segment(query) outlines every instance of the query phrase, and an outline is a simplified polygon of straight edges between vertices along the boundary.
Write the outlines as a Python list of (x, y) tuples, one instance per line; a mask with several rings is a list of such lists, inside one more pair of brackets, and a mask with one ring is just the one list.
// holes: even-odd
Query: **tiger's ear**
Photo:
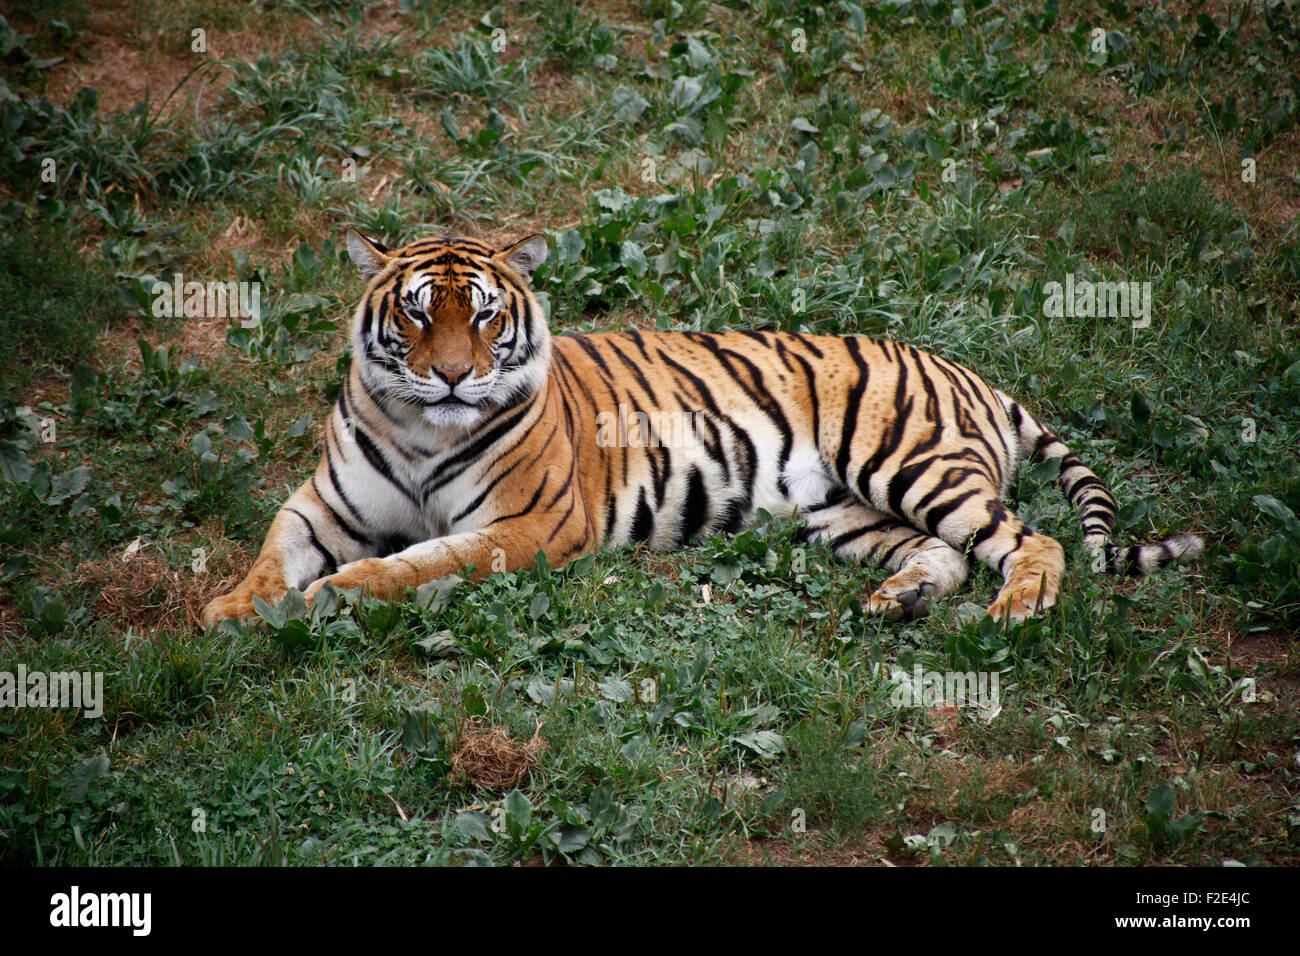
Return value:
[(547, 259), (549, 252), (549, 245), (544, 235), (534, 234), (496, 253), (494, 258), (502, 261), (526, 279), (531, 279), (532, 275)]
[(386, 247), (377, 241), (371, 240), (350, 228), (346, 234), (346, 244), (350, 257), (365, 280), (369, 280), (379, 273), (390, 260)]

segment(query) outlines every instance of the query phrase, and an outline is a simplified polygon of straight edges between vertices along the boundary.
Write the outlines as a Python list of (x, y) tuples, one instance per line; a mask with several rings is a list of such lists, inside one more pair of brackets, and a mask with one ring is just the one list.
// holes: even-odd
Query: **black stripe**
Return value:
[(748, 433), (729, 417), (721, 413), (711, 393), (700, 378), (688, 369), (677, 362), (660, 349), (657, 354), (661, 360), (677, 371), (678, 375), (691, 383), (715, 417), (726, 423), (735, 441), (741, 445), (745, 455), (744, 469), (739, 468), (744, 485), (745, 495), (741, 508), (741, 512), (747, 512), (751, 501), (756, 470), (757, 454), (753, 442)]
[(996, 500), (991, 500), (986, 505), (991, 519), (976, 531), (970, 535), (967, 544), (969, 550), (972, 554), (981, 544), (995, 534), (998, 529), (1009, 517), (1009, 513), (1003, 504)]
[(659, 401), (647, 378), (640, 367), (635, 363), (618, 347), (614, 338), (610, 337), (605, 340), (606, 344), (622, 363), (633, 375), (654, 406), (659, 406)]
[(634, 329), (623, 334), (634, 342), (641, 352), (643, 357), (647, 362), (651, 362), (652, 360), (645, 346), (643, 338), (641, 334)]
[(790, 352), (801, 367), (807, 383), (806, 394), (810, 400), (810, 413), (811, 429), (813, 436), (813, 446), (820, 454), (821, 448), (821, 429), (819, 395), (815, 373), (810, 364), (803, 356)]
[(841, 486), (833, 488), (828, 494), (827, 498), (820, 503), (803, 509), (803, 513), (814, 513), (840, 504), (846, 500), (849, 496), (847, 490)]
[(639, 498), (630, 534), (630, 541), (637, 542), (648, 540), (653, 532), (654, 522), (651, 510), (646, 500), (645, 488), (641, 487), (639, 494)]
[(938, 537), (938, 527), (943, 520), (964, 503), (980, 493), (978, 489), (970, 489), (933, 507), (925, 514), (924, 521), (926, 529), (932, 536)]
[(518, 467), (523, 459), (517, 459), (514, 463), (500, 472), (491, 480), (478, 497), (452, 518), (450, 524), (453, 526), (479, 508), (497, 485)]
[[(556, 524), (548, 533), (546, 540), (549, 543), (554, 541), (556, 536), (564, 526), (575, 511), (577, 500), (577, 496), (571, 496), (569, 506), (566, 510), (560, 517)], [(589, 539), (589, 532), (584, 535), (584, 541)]]
[(804, 345), (815, 357), (819, 359), (823, 358), (823, 352), (810, 341), (811, 337), (802, 333), (789, 333), (796, 339)]
[(355, 440), (367, 461), (375, 471), (396, 488), (412, 503), (418, 504), (418, 500), (415, 494), (397, 479), (388, 461), (370, 438), (366, 431), (358, 426), (354, 426), (353, 431)]
[(671, 476), (671, 451), (666, 447), (659, 447), (656, 452), (646, 451), (654, 476), (655, 500), (655, 507), (659, 508), (663, 506), (664, 499), (668, 482)]
[(353, 529), (337, 510), (325, 499), (318, 486), (316, 477), (314, 473), (310, 480), (311, 486), (322, 506), (329, 511), (335, 522), (353, 541), (368, 547), (371, 543), (370, 539), (360, 532)]
[(414, 544), (413, 540), (399, 533), (384, 535), (376, 539), (375, 546), (377, 556), (381, 558), (390, 556), (404, 550)]
[[(967, 407), (968, 413), (977, 403), (985, 409), (987, 420), (1002, 449), (1001, 456), (986, 439), (986, 430), (975, 426), (975, 434), (988, 448), (996, 468), (995, 483), (1000, 487), (1004, 472), (1002, 461), (1010, 462), (1013, 458), (1011, 450), (1006, 444), (1001, 431), (997, 426), (998, 416), (993, 408), (984, 397), (989, 387), (983, 380), (962, 366), (935, 358), (936, 363), (950, 368), (960, 377), (966, 380), (972, 390), (973, 399)], [(994, 397), (998, 408), (1003, 408), (1002, 403)]]
[(603, 357), (596, 348), (590, 342), (586, 336), (576, 333), (570, 333), (566, 336), (578, 344), (583, 350), (599, 367), (603, 372), (607, 378), (612, 378), (611, 372)]
[(326, 445), (326, 452), (327, 472), (331, 485), (349, 513), (358, 525), (364, 529), (367, 523), (356, 507), (349, 498), (340, 483), (334, 462), (329, 439), (329, 434), (327, 434)]
[(327, 572), (331, 574), (337, 571), (339, 564), (334, 555), (322, 545), (317, 536), (311, 521), (297, 509), (286, 506), (285, 510), (289, 511), (301, 519), (307, 527), (311, 544), (323, 558)]
[[(944, 492), (955, 488), (968, 478), (981, 476), (981, 472), (977, 469), (966, 467), (948, 467), (941, 470), (936, 484), (911, 507), (912, 514), (918, 515), (936, 498)], [(928, 461), (949, 461), (963, 457), (959, 454), (955, 456), (944, 455), (935, 456)]]
[(787, 371), (793, 373), (795, 369), (790, 360), (791, 355), (798, 360), (802, 357), (799, 356), (787, 347), (783, 339), (777, 338), (775, 348), (778, 357)]
[(544, 490), (549, 480), (549, 471), (543, 475), (542, 481), (534, 492), (532, 497), (524, 508), (511, 514), (500, 516), (489, 522), (489, 526), (500, 522), (524, 516), (532, 513)]
[(703, 528), (708, 519), (709, 499), (702, 474), (696, 467), (692, 467), (689, 474), (679, 533), (681, 543), (689, 542), (699, 530)]
[(1004, 554), (998, 563), (997, 570), (1000, 575), (1005, 575), (1005, 566), (1010, 557), (1018, 551), (1022, 543), (1027, 536), (1032, 535), (1032, 531), (1026, 528), (1026, 532), (1017, 532), (1013, 547)]
[(745, 515), (748, 509), (748, 503), (741, 499), (734, 498), (724, 502), (717, 519), (714, 523), (714, 527), (720, 532), (728, 534), (738, 531), (744, 526)]
[[(569, 474), (559, 488), (554, 496), (546, 503), (545, 510), (550, 511), (563, 495), (568, 492), (572, 485), (573, 473), (571, 469)], [(576, 457), (573, 462), (576, 464)]]
[[(745, 356), (721, 347), (717, 336), (702, 337), (701, 344), (711, 352), (732, 378), (736, 385), (750, 397), (751, 401), (773, 421), (782, 436), (782, 445), (778, 460), (777, 475), (778, 489), (784, 497), (790, 495), (784, 476), (784, 472), (790, 456), (793, 440), (791, 427), (779, 404), (765, 388), (761, 370)], [(747, 369), (753, 382), (752, 387), (744, 382), (733, 366), (733, 359)]]
[(848, 467), (851, 455), (851, 447), (858, 421), (860, 403), (869, 379), (868, 365), (862, 359), (856, 339), (847, 337), (843, 343), (858, 370), (859, 375), (847, 398), (836, 464), (836, 474), (844, 483), (849, 484)]
[(612, 470), (606, 469), (605, 495), (607, 504), (606, 511), (606, 518), (604, 530), (604, 540), (608, 542), (613, 534), (617, 519), (616, 502), (616, 496), (612, 490)]
[(716, 423), (702, 413), (698, 413), (697, 423), (702, 422), (704, 427), (695, 429), (708, 457), (718, 464), (722, 471), (722, 481), (724, 485), (730, 484), (731, 467), (722, 445), (722, 435)]
[(907, 374), (907, 365), (900, 347), (891, 342), (897, 350), (898, 375), (895, 392), (894, 414), (876, 449), (860, 470), (855, 483), (864, 500), (870, 501), (869, 480), (900, 447), (905, 436), (907, 422), (914, 410), (914, 397), (908, 393)]
[(1087, 474), (1074, 481), (1065, 492), (1067, 499), (1074, 501), (1077, 493), (1082, 489), (1093, 487), (1100, 488), (1103, 492), (1107, 491), (1104, 484), (1099, 478), (1092, 474)]
[(830, 548), (834, 553), (842, 546), (857, 540), (864, 535), (898, 525), (893, 519), (886, 518), (840, 534), (835, 537), (828, 542)]
[(890, 560), (900, 548), (918, 540), (924, 540), (925, 536), (918, 533), (903, 539), (894, 544), (885, 554), (876, 559), (881, 566), (887, 566)]

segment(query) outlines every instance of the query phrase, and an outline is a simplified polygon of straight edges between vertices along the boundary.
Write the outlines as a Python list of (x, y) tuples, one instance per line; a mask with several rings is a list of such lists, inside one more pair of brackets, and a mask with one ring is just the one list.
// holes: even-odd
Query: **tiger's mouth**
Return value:
[(496, 391), (496, 376), (492, 375), (459, 382), (454, 386), (449, 386), (444, 382), (428, 380), (412, 372), (408, 366), (403, 377), (409, 394), (424, 408), (453, 409), (478, 409), (491, 400)]

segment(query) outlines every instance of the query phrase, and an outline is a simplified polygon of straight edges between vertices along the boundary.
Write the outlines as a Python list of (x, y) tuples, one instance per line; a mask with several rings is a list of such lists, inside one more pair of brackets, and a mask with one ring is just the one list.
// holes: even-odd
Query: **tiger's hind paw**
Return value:
[(1048, 582), (1045, 587), (1041, 578), (1010, 581), (1001, 589), (992, 604), (988, 607), (987, 612), (996, 622), (1007, 618), (1013, 623), (1018, 623), (1054, 606), (1057, 602), (1057, 589)]

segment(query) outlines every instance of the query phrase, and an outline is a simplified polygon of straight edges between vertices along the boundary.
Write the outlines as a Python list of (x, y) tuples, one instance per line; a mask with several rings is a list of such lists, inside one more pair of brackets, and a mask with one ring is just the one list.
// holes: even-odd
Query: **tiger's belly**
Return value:
[(785, 437), (765, 419), (747, 420), (732, 416), (722, 421), (697, 411), (688, 427), (672, 432), (657, 427), (652, 415), (647, 435), (640, 434), (634, 424), (629, 423), (622, 445), (602, 448), (613, 487), (607, 501), (605, 544), (617, 546), (644, 542), (658, 550), (671, 550), (714, 532), (735, 532), (749, 525), (760, 509), (780, 518), (819, 504), (840, 487), (810, 440), (794, 440), (785, 455)]

